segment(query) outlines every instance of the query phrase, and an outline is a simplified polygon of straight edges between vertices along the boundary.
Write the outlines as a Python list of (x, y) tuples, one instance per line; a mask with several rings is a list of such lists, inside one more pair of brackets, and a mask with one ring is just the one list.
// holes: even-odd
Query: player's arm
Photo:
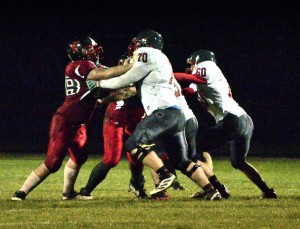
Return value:
[[(99, 81), (99, 86), (102, 88), (113, 89), (117, 89), (122, 88), (138, 81), (145, 77), (151, 70), (149, 66), (150, 65), (145, 64), (141, 62), (134, 62), (134, 64), (132, 68), (124, 74), (119, 77), (114, 78), (106, 80), (103, 80)], [(128, 65), (124, 65), (122, 66), (126, 66)]]
[(207, 82), (207, 80), (205, 78), (197, 76), (196, 74), (190, 74), (178, 72), (174, 72), (174, 76), (178, 82), (179, 82), (181, 86), (185, 88), (186, 87), (192, 83), (199, 84), (206, 84)]
[(132, 97), (137, 95), (137, 91), (135, 86), (132, 86), (128, 87), (116, 90), (117, 91), (113, 92), (108, 96), (102, 99), (98, 99), (98, 103), (103, 104), (107, 104), (107, 103), (116, 101), (125, 100)]
[(88, 74), (87, 79), (92, 80), (97, 80), (108, 79), (122, 75), (130, 69), (131, 69), (133, 65), (131, 64), (126, 64), (128, 65), (113, 66), (115, 67), (105, 68), (95, 68)]

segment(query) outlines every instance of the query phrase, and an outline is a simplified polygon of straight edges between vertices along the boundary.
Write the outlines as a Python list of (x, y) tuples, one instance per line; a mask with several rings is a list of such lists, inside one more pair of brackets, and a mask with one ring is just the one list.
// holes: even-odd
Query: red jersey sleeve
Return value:
[(207, 82), (207, 80), (206, 79), (193, 74), (190, 74), (178, 72), (174, 72), (174, 76), (176, 79), (180, 84), (183, 88), (188, 87), (191, 83), (198, 84), (206, 84)]

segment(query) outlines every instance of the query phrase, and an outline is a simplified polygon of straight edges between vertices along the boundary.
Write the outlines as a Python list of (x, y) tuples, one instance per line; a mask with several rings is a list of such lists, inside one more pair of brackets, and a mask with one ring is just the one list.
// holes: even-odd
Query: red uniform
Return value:
[(49, 141), (45, 164), (48, 169), (53, 173), (59, 169), (67, 153), (69, 153), (71, 158), (76, 164), (81, 165), (87, 160), (87, 155), (84, 151), (84, 147), (87, 139), (86, 128), (85, 124), (89, 121), (94, 111), (97, 99), (94, 95), (96, 88), (96, 81), (87, 81), (86, 78), (90, 71), (97, 67), (93, 62), (86, 60), (79, 60), (68, 63), (65, 72), (65, 89), (66, 97), (64, 103), (58, 108), (51, 121), (49, 133)]
[[(131, 98), (124, 101), (110, 102), (107, 108), (103, 122), (104, 148), (103, 163), (111, 167), (115, 167), (119, 162), (122, 154), (124, 142), (128, 137), (134, 130), (136, 126), (141, 120), (144, 114), (144, 110), (142, 105), (140, 99), (136, 97)], [(133, 163), (130, 156), (129, 160), (131, 164)]]

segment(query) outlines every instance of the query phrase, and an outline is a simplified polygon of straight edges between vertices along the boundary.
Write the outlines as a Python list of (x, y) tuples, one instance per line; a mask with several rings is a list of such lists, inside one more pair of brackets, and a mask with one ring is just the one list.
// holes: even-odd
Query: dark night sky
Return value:
[[(1, 6), (1, 84), (0, 105), (1, 109), (0, 142), (0, 151), (14, 150), (18, 144), (28, 151), (40, 144), (47, 145), (48, 129), (52, 114), (64, 100), (64, 69), (67, 63), (66, 48), (69, 41), (75, 36), (90, 35), (103, 47), (105, 54), (104, 65), (111, 66), (116, 64), (119, 56), (124, 53), (132, 37), (146, 28), (152, 28), (163, 35), (165, 45), (163, 50), (172, 62), (174, 71), (182, 71), (186, 68), (185, 59), (194, 51), (200, 48), (214, 50), (219, 65), (230, 84), (235, 98), (254, 120), (255, 128), (253, 143), (283, 149), (277, 154), (282, 157), (288, 150), (290, 154), (299, 156), (299, 80), (299, 10), (295, 5), (286, 1), (276, 5), (270, 1), (235, 1), (200, 1), (162, 1), (158, 4), (151, 0), (144, 4), (131, 2), (123, 4), (112, 1), (84, 1), (80, 4), (62, 1), (60, 5), (41, 1), (43, 3), (20, 3), (16, 4), (12, 1)], [(103, 111), (97, 110), (89, 125), (89, 132), (90, 141), (98, 141), (101, 137), (101, 119)]]

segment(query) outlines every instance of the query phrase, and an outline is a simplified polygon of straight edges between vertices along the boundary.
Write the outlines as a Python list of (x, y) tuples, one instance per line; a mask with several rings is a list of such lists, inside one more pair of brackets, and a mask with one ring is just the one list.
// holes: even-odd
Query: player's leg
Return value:
[[(204, 150), (211, 150), (217, 148), (221, 144), (230, 140), (234, 137), (236, 132), (234, 128), (226, 127), (224, 129), (223, 120), (216, 125), (207, 130), (205, 133), (198, 131), (196, 139), (199, 139), (199, 144), (197, 144), (198, 147), (196, 151), (198, 153), (193, 153), (194, 157), (192, 157), (192, 160), (198, 163), (201, 167), (208, 178), (210, 182), (214, 187), (214, 188), (218, 190), (224, 199), (228, 199), (231, 195), (229, 189), (223, 184), (220, 181), (214, 173), (213, 168), (213, 164), (212, 159), (210, 154), (206, 151), (202, 152)], [(194, 198), (203, 198), (205, 193), (201, 192), (198, 192), (193, 195)], [(187, 121), (187, 127), (191, 124)]]
[(106, 177), (109, 172), (113, 167), (117, 166), (121, 158), (123, 145), (123, 140), (124, 128), (119, 126), (112, 120), (109, 117), (105, 116), (103, 123), (103, 139), (104, 153), (101, 162), (94, 166), (93, 170), (91, 172), (86, 185), (80, 190), (79, 195), (79, 199), (88, 200), (94, 198), (90, 194)]
[(64, 121), (62, 117), (58, 115), (54, 115), (51, 122), (50, 126), (49, 135), (49, 140), (47, 153), (45, 161), (34, 170), (30, 174), (25, 181), (21, 188), (16, 192), (15, 192), (11, 198), (13, 200), (20, 200), (18, 201), (24, 200), (27, 195), (36, 187), (46, 179), (51, 173), (55, 173), (60, 167), (67, 153), (67, 150), (70, 143), (70, 136), (72, 132), (69, 127)]
[[(227, 199), (231, 196), (231, 194), (228, 188), (223, 184), (222, 184), (214, 173), (213, 169), (213, 165), (211, 155), (207, 152), (203, 152), (202, 157), (197, 157), (197, 164), (199, 164), (202, 169), (207, 177), (209, 181), (214, 187), (216, 189), (219, 191), (222, 197), (222, 198)], [(191, 197), (200, 199), (205, 197), (205, 193), (201, 192), (197, 192)]]
[(238, 137), (234, 139), (231, 144), (231, 162), (233, 167), (240, 170), (262, 191), (262, 198), (277, 198), (277, 196), (273, 189), (268, 187), (266, 183), (262, 178), (260, 174), (254, 166), (247, 162), (246, 158), (249, 151), (251, 139), (254, 127), (253, 128), (253, 123), (250, 117), (246, 115), (244, 115), (239, 118), (239, 122)]
[(129, 164), (129, 168), (131, 172), (131, 176), (128, 189), (128, 192), (132, 192), (138, 198), (143, 199), (147, 199), (148, 197), (148, 195), (146, 193), (145, 185), (146, 179), (144, 175), (142, 174), (144, 166), (141, 162), (138, 161), (133, 159), (132, 155), (128, 152), (126, 154)]
[(185, 135), (183, 130), (183, 132), (179, 132), (165, 139), (166, 143), (166, 149), (171, 160), (176, 169), (178, 169), (185, 175), (189, 178), (203, 190), (206, 194), (208, 200), (218, 200), (222, 199), (220, 193), (212, 185), (199, 165), (189, 159), (188, 158), (187, 147)]
[[(143, 174), (144, 166), (140, 161), (134, 160), (130, 152), (126, 152), (126, 155), (129, 163), (129, 167), (131, 174), (130, 180), (128, 188), (128, 191), (133, 193), (137, 198), (143, 199), (147, 199), (149, 197), (147, 196), (145, 186), (146, 178)], [(136, 127), (141, 120), (144, 115), (144, 109), (142, 105), (138, 106), (136, 106), (131, 108), (126, 111), (126, 120), (123, 119), (124, 125), (126, 126), (124, 132), (125, 132), (124, 139), (125, 142), (128, 138), (134, 131)]]
[(62, 200), (71, 200), (76, 198), (77, 197), (77, 193), (74, 188), (76, 180), (78, 176), (81, 167), (86, 161), (88, 157), (88, 155), (85, 149), (87, 138), (86, 125), (82, 124), (78, 129), (71, 145), (69, 149), (70, 158), (66, 164), (64, 170), (64, 182), (63, 189)]
[(139, 123), (134, 132), (127, 140), (125, 146), (127, 150), (131, 152), (131, 153), (135, 159), (140, 161), (145, 165), (153, 169), (158, 174), (160, 178), (160, 182), (158, 186), (154, 190), (150, 192), (151, 195), (164, 190), (170, 187), (175, 178), (175, 175), (171, 174), (168, 170), (164, 165), (162, 161), (157, 155), (153, 149), (154, 142), (166, 134), (178, 131), (183, 130), (185, 122), (184, 121), (184, 117), (180, 109), (172, 109), (168, 109), (158, 110), (154, 112), (149, 116), (148, 116)]
[[(155, 144), (155, 150), (154, 150), (163, 162), (163, 163), (170, 172), (175, 175), (176, 178), (175, 179), (171, 186), (174, 190), (185, 190), (185, 188), (179, 182), (176, 170), (173, 165), (167, 154), (165, 149), (164, 144), (162, 141), (157, 141)], [(167, 196), (167, 192), (160, 196), (166, 197)], [(155, 185), (158, 186), (156, 185), (160, 182), (156, 183), (154, 182)], [(151, 173), (153, 177), (154, 174), (155, 173)], [(154, 180), (155, 180), (155, 178), (151, 178)]]

